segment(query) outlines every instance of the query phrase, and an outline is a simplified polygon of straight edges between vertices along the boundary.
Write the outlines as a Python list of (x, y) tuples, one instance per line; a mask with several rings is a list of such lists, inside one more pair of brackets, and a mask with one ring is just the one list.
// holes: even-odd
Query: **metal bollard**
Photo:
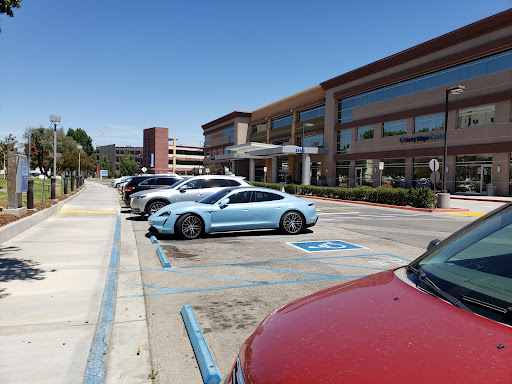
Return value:
[(68, 177), (64, 177), (64, 194), (67, 195), (68, 193)]
[(76, 188), (78, 189), (80, 186), (80, 182), (79, 178), (80, 179), (78, 175), (76, 178)]
[(75, 184), (75, 180), (74, 176), (71, 176), (71, 192), (73, 192), (75, 188), (74, 186)]
[(29, 178), (28, 182), (27, 199), (27, 209), (34, 209), (34, 180), (30, 180)]
[(51, 180), (51, 199), (54, 200), (56, 199), (56, 181), (55, 177), (52, 177)]

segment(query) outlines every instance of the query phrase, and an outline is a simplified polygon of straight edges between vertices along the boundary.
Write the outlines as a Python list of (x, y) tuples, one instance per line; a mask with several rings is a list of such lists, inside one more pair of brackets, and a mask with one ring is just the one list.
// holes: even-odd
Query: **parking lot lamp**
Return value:
[(443, 162), (442, 183), (442, 187), (443, 193), (447, 193), (446, 184), (446, 174), (448, 168), (446, 164), (447, 158), (447, 138), (448, 116), (448, 107), (449, 95), (458, 95), (464, 92), (465, 87), (461, 85), (460, 85), (446, 89), (445, 98), (445, 108), (444, 131), (444, 147)]
[(302, 156), (302, 184), (305, 185), (309, 185), (310, 183), (310, 166), (309, 157), (305, 153), (304, 148), (305, 150), (304, 143), (304, 133), (305, 128), (312, 127), (314, 126), (314, 124), (308, 123), (303, 123), (302, 126), (301, 150)]
[(58, 115), (50, 115), (50, 120), (54, 125), (54, 136), (53, 165), (53, 172), (51, 182), (51, 198), (52, 200), (56, 199), (56, 190), (55, 192), (56, 184), (56, 169), (57, 147), (57, 136), (56, 132), (57, 124), (61, 122), (61, 117)]

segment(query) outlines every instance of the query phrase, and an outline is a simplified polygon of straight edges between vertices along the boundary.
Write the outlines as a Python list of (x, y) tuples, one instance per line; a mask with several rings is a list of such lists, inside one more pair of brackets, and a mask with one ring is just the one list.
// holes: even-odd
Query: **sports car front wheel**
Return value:
[(280, 228), (283, 233), (290, 235), (294, 235), (299, 233), (303, 230), (305, 226), (304, 222), (305, 222), (304, 218), (300, 212), (294, 211), (290, 211), (285, 213), (282, 217), (280, 221)]
[(183, 215), (177, 220), (176, 225), (176, 232), (181, 238), (190, 240), (195, 239), (199, 237), (203, 231), (203, 223), (200, 217), (194, 214), (189, 213)]

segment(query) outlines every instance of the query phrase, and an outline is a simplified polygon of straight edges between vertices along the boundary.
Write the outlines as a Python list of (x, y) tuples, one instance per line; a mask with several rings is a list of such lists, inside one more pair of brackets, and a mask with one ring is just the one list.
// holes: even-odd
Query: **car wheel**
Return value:
[(282, 217), (280, 221), (280, 228), (282, 232), (286, 234), (293, 235), (300, 233), (304, 228), (304, 219), (301, 213), (294, 211), (290, 211), (285, 213)]
[(167, 204), (161, 201), (157, 201), (152, 203), (148, 206), (147, 211), (150, 216), (157, 212), (158, 210), (167, 205)]
[(203, 223), (200, 217), (194, 214), (185, 214), (180, 217), (177, 221), (176, 226), (176, 232), (181, 238), (190, 240), (195, 239), (199, 237), (203, 231)]

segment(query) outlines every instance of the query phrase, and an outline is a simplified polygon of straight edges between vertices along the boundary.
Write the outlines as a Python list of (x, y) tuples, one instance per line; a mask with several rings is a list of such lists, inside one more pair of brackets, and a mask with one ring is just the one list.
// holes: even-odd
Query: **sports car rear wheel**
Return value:
[(195, 239), (199, 237), (203, 231), (203, 223), (200, 217), (194, 214), (189, 213), (183, 215), (177, 220), (176, 225), (176, 232), (181, 238), (190, 240)]
[(300, 212), (294, 211), (290, 211), (285, 213), (282, 217), (280, 221), (280, 228), (282, 232), (286, 234), (293, 235), (300, 233), (304, 228), (305, 224), (304, 223), (304, 218)]

